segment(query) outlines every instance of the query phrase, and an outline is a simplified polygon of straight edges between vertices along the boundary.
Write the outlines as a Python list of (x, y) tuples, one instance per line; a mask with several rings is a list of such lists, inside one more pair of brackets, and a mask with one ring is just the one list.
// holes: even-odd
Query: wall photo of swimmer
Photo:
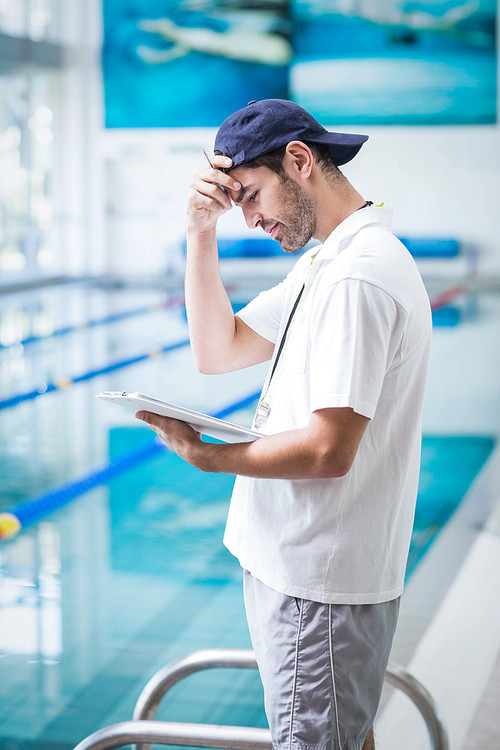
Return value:
[(139, 3), (129, 0), (103, 0), (104, 26), (103, 70), (107, 127), (212, 127), (250, 99), (288, 98), (289, 65), (292, 54), (290, 35), (291, 23), (287, 0), (256, 1), (248, 0), (189, 0), (179, 3), (174, 0), (144, 0)]
[(253, 99), (288, 98), (304, 107), (322, 122), (340, 125), (459, 125), (496, 123), (497, 60), (496, 25), (497, 9), (495, 0), (441, 0), (222, 0), (142, 0), (103, 0), (104, 28), (103, 67), (107, 127), (215, 127), (224, 117)]

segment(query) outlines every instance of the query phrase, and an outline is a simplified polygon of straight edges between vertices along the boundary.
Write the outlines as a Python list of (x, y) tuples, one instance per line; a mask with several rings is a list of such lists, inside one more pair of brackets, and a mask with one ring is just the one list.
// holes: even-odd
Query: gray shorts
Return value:
[(278, 750), (362, 750), (363, 743), (372, 726), (378, 706), (399, 610), (400, 598), (379, 604), (345, 605), (327, 604), (286, 596), (269, 588), (245, 571), (244, 590), (247, 618), (254, 650), (264, 688), (266, 711), (274, 748)]

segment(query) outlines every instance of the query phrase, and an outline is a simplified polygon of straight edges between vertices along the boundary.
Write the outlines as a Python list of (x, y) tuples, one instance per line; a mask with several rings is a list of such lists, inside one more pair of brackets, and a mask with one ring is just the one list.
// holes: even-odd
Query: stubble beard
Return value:
[(279, 195), (280, 202), (283, 207), (279, 221), (280, 225), (274, 239), (280, 242), (281, 248), (285, 253), (292, 254), (302, 249), (313, 236), (317, 225), (316, 205), (313, 199), (287, 174), (280, 178), (281, 185)]

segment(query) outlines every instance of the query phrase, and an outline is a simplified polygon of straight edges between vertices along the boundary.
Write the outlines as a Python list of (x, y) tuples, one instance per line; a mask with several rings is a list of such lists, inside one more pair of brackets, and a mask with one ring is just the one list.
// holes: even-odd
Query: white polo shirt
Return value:
[(421, 415), (431, 336), (431, 312), (427, 294), (412, 256), (390, 230), (391, 212), (386, 208), (368, 207), (354, 213), (338, 226), (323, 245), (304, 254), (284, 281), (257, 297), (238, 314), (245, 323), (262, 336), (278, 345), (290, 313), (307, 273), (311, 273), (306, 294), (296, 312), (272, 385), (272, 408), (262, 431), (269, 434), (306, 426), (313, 411), (331, 407), (349, 407), (370, 419), (349, 472), (341, 478), (292, 480), (237, 477), (230, 506), (224, 542), (243, 567), (269, 587), (281, 593), (327, 603), (377, 603), (398, 597), (402, 592), (418, 485), (421, 439)]

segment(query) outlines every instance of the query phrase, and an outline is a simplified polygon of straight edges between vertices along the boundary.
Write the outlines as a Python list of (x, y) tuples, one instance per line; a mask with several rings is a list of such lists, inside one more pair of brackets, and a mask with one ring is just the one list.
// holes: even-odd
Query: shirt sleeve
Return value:
[(257, 333), (273, 343), (277, 341), (286, 293), (284, 281), (268, 290), (262, 292), (236, 314), (238, 317)]
[(241, 310), (236, 315), (257, 333), (273, 343), (277, 343), (284, 311), (292, 306), (311, 261), (311, 254), (318, 251), (317, 246), (301, 256), (283, 281), (270, 289), (262, 292)]
[(339, 407), (348, 407), (369, 418), (373, 418), (388, 368), (399, 347), (402, 333), (402, 311), (394, 299), (385, 291), (366, 281), (347, 277), (323, 291), (316, 307), (312, 321), (310, 357), (310, 388), (311, 412), (322, 408)]

